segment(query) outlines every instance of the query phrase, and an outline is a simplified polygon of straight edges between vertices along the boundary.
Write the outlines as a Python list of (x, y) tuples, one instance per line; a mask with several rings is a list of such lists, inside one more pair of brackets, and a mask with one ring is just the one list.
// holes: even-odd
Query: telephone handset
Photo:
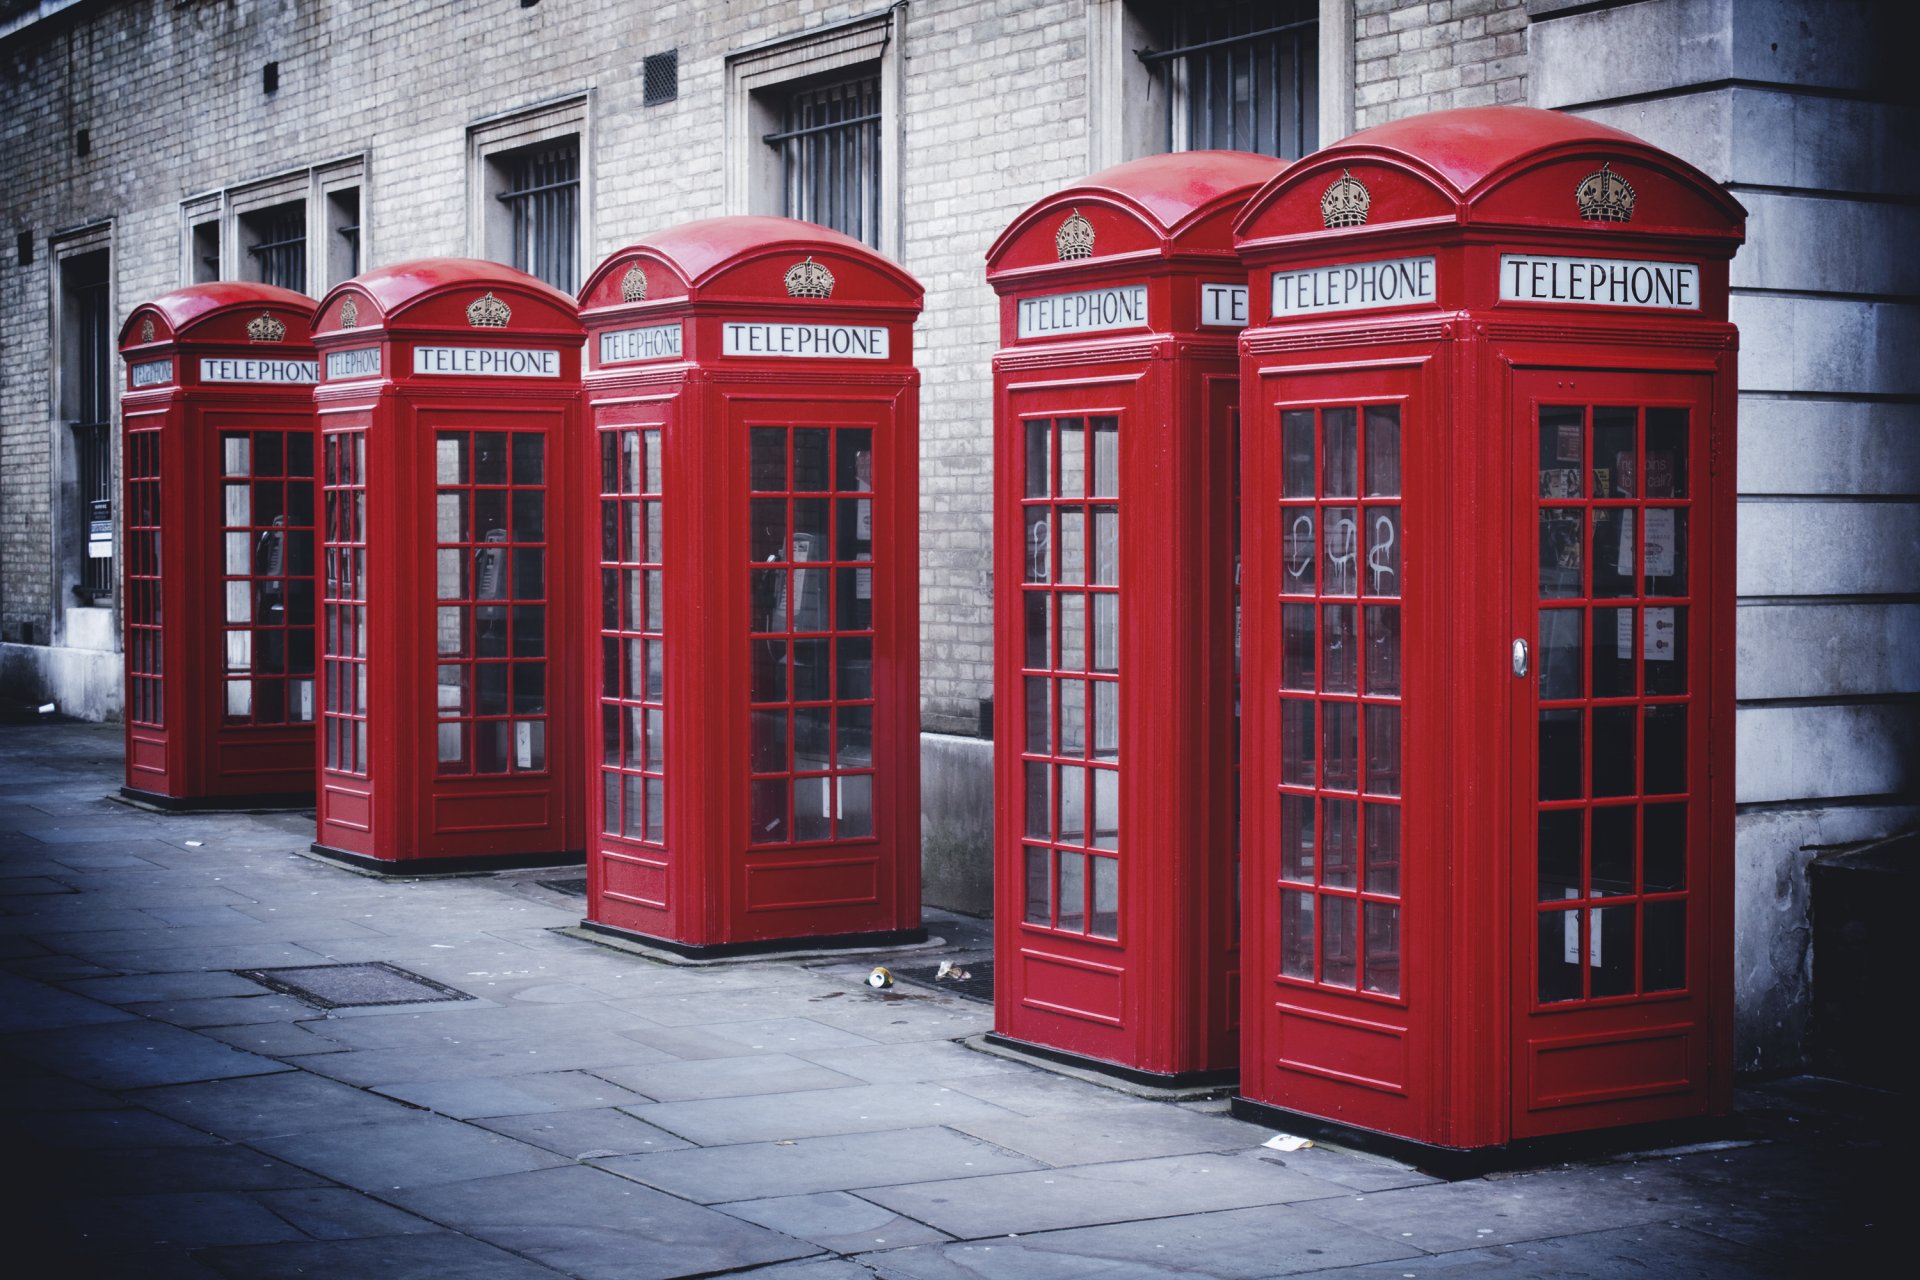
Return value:
[[(478, 601), (504, 601), (507, 597), (507, 565), (506, 530), (498, 528), (488, 529), (485, 538), (486, 545), (476, 549), (474, 556), (474, 598)], [(482, 623), (500, 623), (505, 621), (506, 611), (504, 604), (483, 604), (476, 607), (476, 619)]]
[(286, 546), (285, 516), (275, 516), (272, 523), (273, 527), (261, 533), (254, 552), (254, 573), (257, 579), (258, 608), (255, 617), (265, 617), (269, 611), (283, 611), (285, 602)]

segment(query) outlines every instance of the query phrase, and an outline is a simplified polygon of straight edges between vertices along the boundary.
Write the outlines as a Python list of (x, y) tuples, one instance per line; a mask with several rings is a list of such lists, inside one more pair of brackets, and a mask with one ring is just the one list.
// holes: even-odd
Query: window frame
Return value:
[(575, 283), (567, 292), (575, 294), (584, 280), (593, 259), (594, 155), (592, 128), (592, 93), (581, 92), (475, 121), (468, 126), (468, 254), (507, 265), (512, 262), (513, 210), (499, 199), (510, 187), (509, 157), (537, 146), (572, 136), (578, 152), (578, 174)]
[[(181, 203), (181, 250), (179, 278), (183, 284), (230, 280), (257, 280), (248, 251), (257, 240), (247, 221), (276, 206), (300, 203), (304, 212), (304, 278), (297, 291), (316, 299), (341, 282), (363, 271), (370, 260), (368, 163), (364, 154), (332, 160), (260, 180), (191, 196)], [(356, 195), (359, 232), (358, 262), (346, 262), (334, 249), (340, 198), (350, 191)], [(210, 271), (201, 258), (207, 228), (215, 228), (217, 268)]]

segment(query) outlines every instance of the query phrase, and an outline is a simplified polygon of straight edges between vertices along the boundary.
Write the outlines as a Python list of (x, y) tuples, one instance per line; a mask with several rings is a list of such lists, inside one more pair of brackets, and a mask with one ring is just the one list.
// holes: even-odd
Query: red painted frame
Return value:
[[(372, 271), (332, 289), (314, 314), (323, 378), (313, 395), (320, 438), (324, 570), (317, 852), (378, 870), (413, 871), (578, 862), (584, 842), (579, 753), (585, 682), (579, 667), (583, 605), (573, 564), (584, 537), (579, 370), (581, 331), (571, 299), (525, 273), (477, 259), (428, 259)], [(515, 360), (553, 373), (415, 372), (436, 362), (420, 349), (527, 352)], [(499, 743), (505, 768), (481, 770), (480, 733), (509, 725)], [(484, 506), (499, 508), (499, 539), (478, 528)], [(444, 368), (480, 358), (456, 354), (439, 363)], [(536, 454), (544, 479), (527, 479)]]
[[(1521, 107), (1440, 112), (1365, 131), (1302, 162), (1247, 203), (1235, 236), (1256, 281), (1243, 355), (1247, 647), (1245, 721), (1248, 979), (1240, 1113), (1266, 1118), (1307, 1116), (1451, 1151), (1478, 1150), (1575, 1130), (1718, 1113), (1729, 1106), (1732, 1063), (1732, 801), (1735, 332), (1727, 322), (1728, 261), (1742, 239), (1744, 210), (1701, 173), (1625, 133), (1574, 118)], [(1542, 500), (1533, 405), (1686, 403), (1695, 407), (1692, 714), (1688, 981), (1684, 992), (1538, 1008), (1535, 720), (1539, 677), (1514, 673), (1516, 639), (1539, 654), (1536, 513)], [(1280, 419), (1289, 407), (1393, 402), (1401, 407), (1402, 736), (1400, 993), (1390, 996), (1284, 976), (1279, 902), (1285, 853), (1278, 795), (1291, 760), (1277, 729), (1283, 656), (1276, 611), (1282, 579)], [(1501, 253), (1687, 263), (1699, 274), (1697, 311), (1501, 300)], [(1430, 301), (1319, 314), (1274, 315), (1272, 273), (1431, 255), (1436, 288)], [(1604, 165), (1633, 184), (1637, 202), (1628, 220), (1583, 220), (1575, 192)], [(1324, 203), (1345, 176), (1362, 183), (1371, 199), (1361, 223), (1333, 228)]]
[[(311, 390), (311, 299), (270, 285), (220, 283), (191, 286), (134, 308), (122, 328), (118, 347), (128, 368), (122, 402), (122, 612), (126, 661), (126, 779), (123, 795), (166, 808), (301, 806), (312, 801), (314, 644), (315, 480), (280, 467), (255, 474), (248, 449), (237, 450), (230, 467), (222, 446), (228, 437), (278, 441), (284, 460), (311, 446), (314, 436)], [(279, 504), (280, 522), (254, 526), (253, 497)], [(226, 479), (239, 478), (240, 523), (229, 529)], [(226, 585), (231, 577), (245, 625), (229, 624)], [(246, 717), (229, 713), (229, 686), (248, 707)], [(280, 622), (256, 628), (256, 613), (278, 610)], [(203, 361), (221, 361), (227, 377), (207, 376)], [(304, 598), (307, 621), (292, 622)], [(280, 720), (271, 719), (275, 695), (281, 701)]]
[[(595, 714), (588, 730), (589, 926), (688, 954), (711, 955), (794, 946), (872, 945), (922, 939), (919, 892), (918, 374), (913, 364), (913, 327), (923, 290), (907, 273), (852, 238), (786, 218), (726, 217), (672, 227), (611, 255), (582, 288), (581, 313), (588, 330), (587, 415), (597, 443), (585, 492), (601, 495), (583, 588), (603, 601), (587, 664)], [(792, 335), (804, 331), (884, 335), (885, 356), (729, 354), (727, 334)], [(825, 734), (819, 759), (797, 760), (807, 725)], [(823, 473), (812, 468), (807, 449), (824, 443)]]
[[(1234, 760), (1235, 650), (1234, 531), (1238, 324), (1207, 322), (1203, 286), (1244, 286), (1246, 274), (1231, 249), (1230, 226), (1246, 197), (1284, 167), (1272, 158), (1230, 152), (1189, 152), (1124, 163), (1042, 200), (1012, 223), (988, 253), (988, 279), (1000, 295), (1002, 348), (995, 358), (996, 1038), (1132, 1078), (1176, 1086), (1231, 1078), (1237, 1059), (1239, 953), (1237, 933)], [(1118, 328), (1021, 337), (1021, 306), (1039, 298), (1139, 288), (1146, 312)], [(1060, 491), (1064, 446), (1084, 439), (1086, 488)], [(1028, 432), (1049, 440), (1051, 476), (1037, 488), (1029, 483)], [(1028, 654), (1028, 606), (1049, 609), (1048, 653)], [(1115, 484), (1104, 481), (1096, 423), (1116, 431)], [(1079, 661), (1059, 648), (1075, 615), (1086, 625), (1088, 649)], [(1115, 654), (1101, 656), (1100, 609), (1115, 595)], [(1117, 567), (1099, 545), (1100, 509), (1117, 521)], [(1068, 567), (1069, 529), (1078, 529), (1080, 571)], [(1029, 691), (1044, 693), (1044, 725), (1029, 706)], [(1040, 579), (1030, 569), (1036, 547), (1046, 561)], [(1100, 712), (1107, 695), (1118, 730)], [(1085, 726), (1075, 735), (1069, 704)]]

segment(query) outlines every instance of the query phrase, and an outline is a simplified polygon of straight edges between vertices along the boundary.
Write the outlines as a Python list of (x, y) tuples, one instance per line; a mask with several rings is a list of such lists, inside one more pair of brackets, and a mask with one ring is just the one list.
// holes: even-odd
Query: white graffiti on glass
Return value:
[(1373, 579), (1372, 595), (1390, 595), (1394, 593), (1387, 588), (1385, 580), (1395, 578), (1398, 574), (1389, 562), (1396, 538), (1394, 524), (1391, 517), (1383, 513), (1375, 517), (1373, 543), (1368, 552), (1367, 564)]
[(1314, 555), (1313, 518), (1310, 513), (1302, 513), (1295, 518), (1287, 541), (1289, 545), (1300, 548), (1300, 555), (1297, 562), (1290, 559), (1287, 568), (1288, 576), (1294, 579), (1306, 579), (1310, 571)]
[(1044, 516), (1030, 523), (1028, 531), (1029, 557), (1029, 581), (1047, 581), (1049, 577), (1050, 527)]
[(1349, 516), (1343, 515), (1329, 523), (1325, 531), (1328, 578), (1324, 588), (1326, 595), (1349, 595), (1355, 593), (1355, 565), (1357, 558), (1357, 531), (1355, 521)]

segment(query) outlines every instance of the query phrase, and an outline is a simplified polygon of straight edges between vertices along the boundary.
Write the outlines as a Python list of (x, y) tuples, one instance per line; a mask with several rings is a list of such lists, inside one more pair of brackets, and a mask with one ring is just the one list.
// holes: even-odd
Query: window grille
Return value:
[(1312, 0), (1257, 4), (1217, 0), (1195, 0), (1185, 6), (1174, 27), (1174, 47), (1161, 51), (1142, 50), (1139, 56), (1165, 88), (1167, 142), (1170, 149), (1235, 149), (1295, 159), (1318, 147), (1317, 6)]
[(276, 206), (243, 216), (242, 220), (255, 240), (247, 249), (255, 265), (255, 275), (260, 282), (302, 292), (307, 289), (305, 208), (296, 202)]
[(877, 247), (880, 233), (881, 144), (881, 104), (879, 75), (872, 74), (794, 92), (788, 100), (782, 130), (765, 136), (763, 140), (780, 154), (782, 167), (783, 211), (790, 216), (824, 225)]
[(646, 56), (643, 60), (642, 72), (643, 88), (643, 106), (652, 106), (667, 103), (677, 98), (678, 80), (678, 55), (677, 49)]
[(578, 138), (570, 136), (508, 154), (499, 160), (508, 188), (497, 197), (511, 212), (511, 264), (570, 294), (578, 288), (579, 208), (580, 164)]

